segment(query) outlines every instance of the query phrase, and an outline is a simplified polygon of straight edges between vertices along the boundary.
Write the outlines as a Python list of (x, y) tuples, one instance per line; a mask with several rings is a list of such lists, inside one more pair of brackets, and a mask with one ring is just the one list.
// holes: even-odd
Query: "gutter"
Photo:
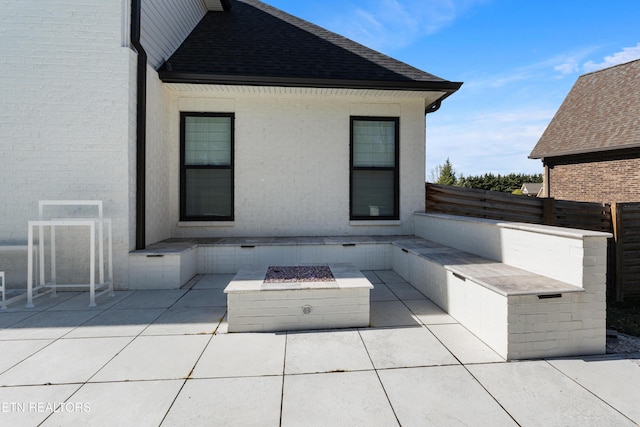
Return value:
[(354, 89), (402, 90), (411, 91), (444, 91), (452, 93), (456, 91), (461, 87), (462, 83), (445, 81), (385, 81), (361, 80), (306, 78), (264, 76), (230, 75), (219, 75), (202, 73), (180, 72), (170, 71), (172, 63), (168, 62), (164, 65), (169, 69), (158, 71), (159, 77), (164, 83), (226, 85), (261, 86), (292, 87)]
[(131, 5), (131, 29), (130, 33), (131, 45), (137, 53), (136, 104), (137, 109), (136, 118), (136, 250), (141, 250), (146, 248), (146, 230), (145, 228), (146, 218), (146, 102), (147, 68), (147, 54), (140, 42), (141, 30), (141, 0), (132, 0)]

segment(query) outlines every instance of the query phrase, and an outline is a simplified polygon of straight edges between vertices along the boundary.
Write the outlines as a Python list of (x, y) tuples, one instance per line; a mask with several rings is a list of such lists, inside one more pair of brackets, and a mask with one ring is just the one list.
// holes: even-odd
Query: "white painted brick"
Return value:
[[(410, 98), (369, 98), (367, 94), (326, 96), (279, 91), (276, 97), (273, 93), (229, 92), (212, 88), (204, 97), (202, 92), (173, 92), (169, 123), (178, 123), (179, 111), (233, 112), (236, 116), (236, 152), (235, 221), (231, 227), (175, 227), (170, 234), (178, 236), (279, 235), (411, 234), (413, 230), (412, 212), (424, 209), (424, 142), (425, 136), (423, 102)], [(353, 105), (364, 101), (376, 105), (375, 111), (386, 111), (386, 115), (399, 115), (401, 130), (401, 225), (368, 225), (356, 226), (349, 223), (349, 119)], [(174, 184), (171, 189), (173, 224), (177, 224), (178, 187)], [(178, 151), (172, 151), (169, 163), (172, 177), (178, 177)], [(371, 257), (361, 253), (351, 260), (358, 266), (370, 268)], [(179, 141), (179, 127), (174, 125), (167, 128), (171, 141)], [(297, 201), (295, 209), (282, 209), (293, 201)], [(271, 173), (274, 164), (278, 166), (277, 173)], [(300, 135), (304, 135), (304, 143), (300, 143)]]
[(582, 321), (578, 320), (571, 320), (573, 321), (565, 322), (558, 322), (558, 323), (554, 325), (554, 329), (559, 331), (562, 330), (574, 331), (582, 329)]
[(127, 281), (127, 253), (131, 245), (129, 230), (129, 108), (130, 66), (132, 55), (129, 49), (122, 47), (122, 3), (90, 0), (79, 3), (57, 0), (43, 2), (25, 0), (18, 2), (3, 2), (0, 25), (0, 64), (3, 70), (3, 83), (0, 87), (0, 118), (3, 143), (11, 140), (11, 145), (0, 151), (0, 188), (10, 190), (3, 193), (3, 203), (11, 208), (5, 210), (0, 225), (0, 239), (15, 243), (27, 242), (26, 220), (37, 219), (37, 201), (44, 199), (99, 199), (105, 201), (105, 216), (113, 218), (115, 282), (118, 287)]

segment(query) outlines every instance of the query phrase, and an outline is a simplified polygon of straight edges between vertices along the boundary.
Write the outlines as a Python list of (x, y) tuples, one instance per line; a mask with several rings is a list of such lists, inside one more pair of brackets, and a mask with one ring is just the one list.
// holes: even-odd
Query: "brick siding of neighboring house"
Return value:
[(635, 183), (640, 182), (640, 158), (630, 158), (628, 159), (614, 159), (581, 163), (559, 164), (550, 169), (550, 196), (557, 199), (591, 202), (640, 202), (640, 193)]

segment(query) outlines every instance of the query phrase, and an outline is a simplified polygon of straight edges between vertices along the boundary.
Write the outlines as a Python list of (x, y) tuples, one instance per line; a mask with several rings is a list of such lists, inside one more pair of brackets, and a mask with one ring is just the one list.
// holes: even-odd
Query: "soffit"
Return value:
[(221, 0), (204, 0), (205, 5), (209, 11), (223, 11), (224, 9)]

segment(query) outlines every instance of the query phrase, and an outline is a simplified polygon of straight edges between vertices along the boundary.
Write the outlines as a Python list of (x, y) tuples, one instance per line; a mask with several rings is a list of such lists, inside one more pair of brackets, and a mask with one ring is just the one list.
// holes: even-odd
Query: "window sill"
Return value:
[(350, 220), (349, 225), (354, 226), (398, 226), (402, 225), (401, 220)]
[(178, 227), (231, 227), (235, 225), (234, 221), (178, 221)]

